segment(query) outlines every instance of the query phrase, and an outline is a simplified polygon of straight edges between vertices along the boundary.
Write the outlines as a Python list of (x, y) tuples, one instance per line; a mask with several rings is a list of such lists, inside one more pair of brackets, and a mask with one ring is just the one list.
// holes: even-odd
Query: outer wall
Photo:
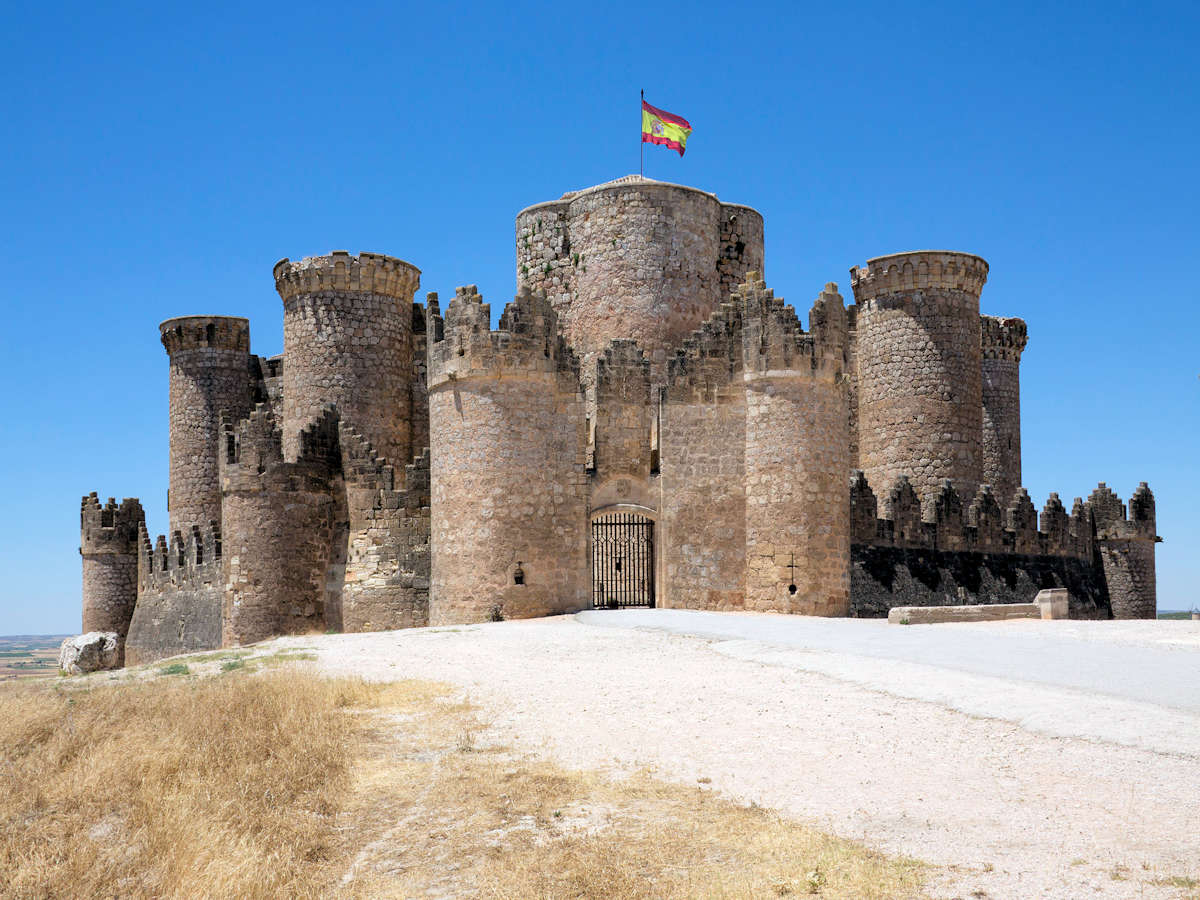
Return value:
[(320, 414), (324, 404), (337, 403), (342, 420), (361, 432), (379, 453), (400, 470), (412, 460), (411, 427), (412, 382), (414, 378), (411, 297), (406, 299), (350, 290), (298, 294), (284, 302), (283, 451), (286, 459), (295, 461), (299, 451), (299, 432)]
[(300, 491), (235, 491), (225, 494), (222, 524), (222, 560), (225, 589), (222, 641), (224, 646), (245, 645), (277, 635), (325, 629), (326, 576), (328, 571), (331, 540), (331, 499), (329, 495)]
[(899, 475), (907, 475), (926, 506), (932, 503), (943, 479), (950, 478), (966, 505), (973, 498), (982, 475), (982, 410), (980, 326), (978, 297), (965, 292), (929, 289), (889, 295), (860, 302), (857, 320), (858, 404), (860, 465), (879, 497), (886, 497)]
[[(587, 512), (583, 414), (578, 394), (559, 390), (552, 376), (512, 377), (444, 382), (430, 392), (432, 489), (431, 518), (432, 567), (429, 624), (440, 625), (487, 621), (494, 618), (523, 618), (576, 611), (586, 607), (588, 595), (586, 545)], [(524, 573), (524, 584), (513, 583), (518, 562)]]
[(235, 422), (249, 414), (252, 405), (248, 351), (216, 348), (178, 350), (171, 355), (169, 374), (169, 518), (171, 531), (184, 531), (192, 525), (206, 526), (221, 519), (221, 499), (218, 459), (220, 417), (223, 411)]
[[(847, 616), (850, 603), (850, 518), (847, 476), (849, 461), (845, 388), (808, 377), (763, 377), (746, 380), (746, 609), (829, 616)], [(787, 590), (792, 582), (798, 587), (794, 595)]]

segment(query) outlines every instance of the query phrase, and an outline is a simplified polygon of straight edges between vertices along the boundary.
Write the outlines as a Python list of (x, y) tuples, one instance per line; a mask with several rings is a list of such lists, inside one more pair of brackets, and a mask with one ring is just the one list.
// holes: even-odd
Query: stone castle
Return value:
[(491, 329), (491, 311), (474, 286), (457, 289), (443, 312), (436, 293), (415, 304), (420, 270), (393, 256), (341, 252), (275, 264), (274, 281), (283, 302), (284, 354), (266, 360), (252, 354), (247, 319), (222, 316), (173, 317), (159, 326), (169, 361), (169, 536), (151, 540), (139, 500), (82, 499), (83, 631), (117, 631), (129, 663), (311, 630), (363, 631), (541, 616), (595, 607), (651, 606), (881, 617), (893, 606), (1026, 602), (1044, 587), (1068, 588), (1073, 616), (1129, 618), (1155, 615), (1155, 504), (1144, 482), (1125, 504), (1103, 484), (1070, 510), (1052, 493), (1039, 515), (1021, 483), (1019, 364), (1027, 339), (1025, 321), (979, 314), (988, 263), (966, 252), (922, 251), (881, 256), (850, 270), (851, 306), (827, 283), (811, 307), (806, 331), (793, 309), (764, 285), (763, 216), (699, 190), (630, 176), (527, 208), (516, 216), (517, 295)]

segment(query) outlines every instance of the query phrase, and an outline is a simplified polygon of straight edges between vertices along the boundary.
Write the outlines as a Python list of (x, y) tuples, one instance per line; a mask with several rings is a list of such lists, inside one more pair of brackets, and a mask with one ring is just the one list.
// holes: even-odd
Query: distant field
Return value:
[(59, 646), (68, 635), (18, 635), (16, 636), (0, 636), (0, 681), (22, 678), (51, 675), (56, 672)]
[(1187, 611), (1171, 611), (1167, 612), (1161, 612), (1156, 616), (1160, 619), (1186, 620), (1191, 618), (1191, 613)]

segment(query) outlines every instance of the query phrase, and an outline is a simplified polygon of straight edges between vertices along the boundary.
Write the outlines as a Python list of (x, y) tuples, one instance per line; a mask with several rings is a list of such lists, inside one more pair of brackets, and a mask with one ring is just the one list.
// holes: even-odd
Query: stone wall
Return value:
[(982, 420), (983, 481), (992, 485), (994, 493), (1006, 504), (1022, 484), (1019, 368), (1021, 355), (1027, 343), (1027, 324), (1019, 318), (1001, 318), (981, 316), (982, 365)]
[(929, 496), (948, 478), (962, 496), (973, 496), (982, 476), (982, 406), (979, 295), (988, 274), (987, 262), (974, 255), (940, 251), (895, 254), (870, 260), (865, 268), (851, 268), (851, 280), (857, 304), (857, 339), (859, 462), (870, 481), (889, 484), (899, 475), (907, 475), (919, 491)]
[(632, 339), (649, 358), (654, 384), (664, 383), (667, 358), (717, 307), (747, 271), (763, 269), (762, 216), (747, 207), (720, 203), (713, 194), (629, 175), (609, 183), (564, 195), (561, 200), (528, 208), (517, 216), (517, 285), (544, 291), (558, 315), (568, 343), (580, 354), (585, 387), (590, 393), (592, 364), (613, 339)]
[(349, 545), (341, 601), (343, 630), (349, 632), (418, 627), (428, 624), (430, 573), (430, 502), (429, 483), (430, 457), (428, 448), (415, 462), (408, 465), (402, 479), (397, 479), (392, 467), (375, 455), (366, 439), (343, 424), (340, 434), (349, 517)]
[(171, 532), (220, 520), (220, 492), (218, 466), (218, 436), (222, 415), (237, 420), (248, 414), (252, 403), (252, 387), (249, 324), (245, 318), (218, 316), (193, 316), (169, 319), (159, 324), (161, 340), (170, 358), (169, 375), (169, 487), (168, 498), (169, 524)]
[(299, 451), (299, 432), (329, 404), (335, 404), (343, 421), (359, 430), (392, 463), (402, 466), (412, 459), (413, 297), (421, 274), (413, 265), (392, 257), (364, 252), (356, 257), (340, 250), (327, 256), (311, 257), (294, 263), (284, 258), (274, 268), (276, 287), (284, 303), (283, 450), (286, 459), (294, 462)]
[(640, 349), (632, 340), (612, 341), (596, 361), (596, 405), (593, 431), (591, 437), (594, 480), (600, 484), (614, 477), (627, 476), (644, 481), (650, 477), (652, 466), (651, 438), (657, 404), (652, 401), (649, 363)]
[(851, 601), (850, 615), (858, 617), (886, 617), (890, 608), (904, 606), (951, 606), (965, 604), (1030, 603), (1041, 589), (1064, 587), (1071, 593), (1070, 616), (1074, 618), (1109, 618), (1110, 608), (1104, 580), (1089, 562), (1073, 557), (1005, 554), (864, 545), (856, 543), (852, 548)]
[(577, 362), (557, 333), (557, 317), (545, 298), (522, 292), (506, 309), (496, 332), (489, 331), (490, 309), (473, 286), (458, 289), (443, 321), (434, 314), (429, 346), (429, 394), (431, 429), (431, 585), (429, 620), (434, 625), (538, 616), (579, 610), (587, 605), (587, 477), (585, 467), (585, 423)]
[(116, 632), (123, 642), (127, 634), (137, 599), (139, 531), (144, 527), (145, 515), (137, 498), (125, 498), (119, 506), (113, 497), (102, 507), (95, 492), (82, 498), (80, 550), (82, 561), (82, 632)]
[(829, 284), (811, 311), (812, 334), (804, 334), (793, 309), (777, 299), (752, 272), (739, 292), (743, 303), (743, 365), (745, 373), (746, 407), (745, 481), (746, 485), (746, 608), (817, 615), (845, 615), (849, 606), (849, 506), (843, 473), (848, 469), (847, 402), (842, 377), (847, 336), (844, 309), (835, 285)]
[(138, 565), (138, 600), (126, 643), (125, 660), (127, 665), (139, 665), (175, 655), (221, 648), (223, 587), (222, 570), (222, 545), (220, 528), (214, 524), (202, 529), (197, 526), (173, 534), (169, 546), (165, 536), (160, 535), (153, 547), (144, 527), (140, 530)]

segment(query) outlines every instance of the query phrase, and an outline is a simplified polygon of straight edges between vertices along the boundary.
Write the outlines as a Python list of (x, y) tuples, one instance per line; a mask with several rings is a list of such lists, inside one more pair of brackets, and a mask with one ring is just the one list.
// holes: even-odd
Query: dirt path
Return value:
[[(322, 669), (383, 679), (420, 677), (461, 685), (494, 723), (491, 738), (551, 756), (574, 767), (629, 770), (647, 766), (661, 777), (693, 783), (702, 777), (730, 796), (777, 808), (842, 835), (948, 867), (933, 892), (943, 897), (1189, 897), (1186, 878), (1200, 878), (1200, 759), (1185, 752), (1167, 753), (1095, 739), (1049, 736), (1001, 719), (969, 714), (946, 703), (889, 694), (883, 668), (868, 687), (860, 676), (873, 663), (826, 650), (762, 647), (750, 654), (728, 641), (648, 630), (601, 627), (570, 618), (400, 632), (280, 639), (275, 645), (316, 647)], [(1014, 689), (1059, 691), (1056, 702), (1071, 703), (1061, 688), (1014, 682)], [(807, 671), (806, 659), (831, 671), (855, 671), (854, 678)], [(1176, 721), (1200, 730), (1200, 718), (1171, 709)]]

